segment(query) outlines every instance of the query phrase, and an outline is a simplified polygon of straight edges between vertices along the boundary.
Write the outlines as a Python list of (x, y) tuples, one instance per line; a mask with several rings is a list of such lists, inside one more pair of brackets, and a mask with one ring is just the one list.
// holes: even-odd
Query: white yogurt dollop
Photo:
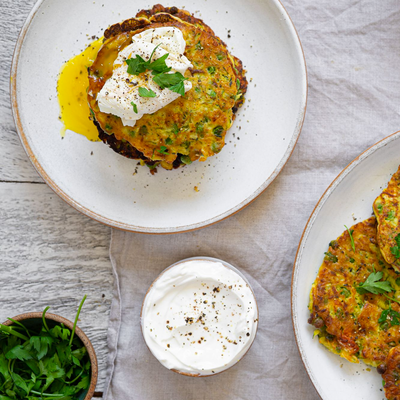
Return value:
[[(158, 44), (152, 59), (153, 62), (167, 53), (170, 53), (165, 62), (167, 66), (172, 68), (169, 73), (179, 72), (183, 75), (187, 69), (193, 65), (183, 54), (185, 50), (186, 44), (181, 31), (174, 27), (162, 27), (144, 31), (132, 37), (132, 43), (120, 52), (114, 63), (113, 74), (106, 82), (96, 98), (101, 112), (112, 114), (120, 117), (124, 125), (133, 126), (145, 114), (151, 114), (177, 99), (180, 95), (168, 89), (161, 89), (152, 79), (151, 71), (147, 71), (137, 76), (127, 73), (128, 66), (125, 61), (138, 55), (147, 61)], [(153, 98), (139, 96), (139, 87), (153, 90), (157, 95)], [(185, 92), (191, 89), (192, 85), (190, 81), (184, 81)], [(132, 102), (137, 105), (137, 114), (133, 107)]]
[(164, 272), (154, 283), (145, 298), (142, 311), (142, 330), (147, 345), (153, 354), (165, 367), (189, 374), (210, 375), (223, 371), (238, 362), (245, 354), (255, 338), (258, 322), (258, 312), (255, 298), (248, 284), (238, 273), (219, 262), (199, 259), (179, 263)]

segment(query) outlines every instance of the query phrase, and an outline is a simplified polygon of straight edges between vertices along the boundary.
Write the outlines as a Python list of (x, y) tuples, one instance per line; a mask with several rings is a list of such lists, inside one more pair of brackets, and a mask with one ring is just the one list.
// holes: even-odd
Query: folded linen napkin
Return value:
[[(400, 74), (397, 69), (400, 64), (400, 24), (400, 3), (396, 0), (377, 2), (373, 0), (356, 0), (333, 2), (329, 0), (286, 0), (284, 4), (293, 19), (302, 41), (308, 65), (309, 81), (309, 98), (306, 122), (294, 153), (283, 171), (273, 183), (253, 204), (229, 219), (202, 230), (183, 234), (155, 236), (128, 233), (114, 230), (110, 251), (115, 278), (108, 336), (109, 358), (104, 399), (109, 400), (142, 399), (200, 400), (205, 399), (319, 399), (304, 369), (295, 344), (290, 313), (290, 296), (291, 274), (297, 246), (309, 215), (320, 196), (337, 174), (363, 150), (400, 128)], [(221, 374), (208, 378), (192, 378), (179, 375), (164, 368), (152, 355), (145, 345), (140, 329), (140, 309), (143, 298), (149, 286), (162, 270), (180, 259), (200, 255), (220, 258), (238, 267), (250, 281), (258, 301), (260, 315), (258, 335), (250, 351), (236, 366)]]

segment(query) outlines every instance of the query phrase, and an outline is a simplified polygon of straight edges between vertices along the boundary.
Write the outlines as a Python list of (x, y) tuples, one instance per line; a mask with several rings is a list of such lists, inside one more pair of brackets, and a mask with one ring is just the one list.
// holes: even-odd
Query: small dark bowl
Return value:
[[(86, 392), (82, 393), (79, 398), (81, 400), (88, 400), (92, 399), (96, 387), (98, 376), (98, 364), (96, 355), (93, 347), (90, 341), (83, 331), (76, 325), (75, 333), (84, 345), (88, 353), (91, 364), (91, 376), (90, 385)], [(42, 312), (34, 312), (30, 313), (26, 313), (18, 315), (12, 318), (14, 320), (20, 322), (24, 321), (24, 325), (28, 327), (34, 327), (42, 323)], [(57, 324), (63, 324), (72, 331), (74, 323), (56, 314), (46, 313), (46, 320), (49, 321), (49, 326), (53, 327)], [(9, 326), (13, 325), (13, 321), (7, 320), (2, 324)]]

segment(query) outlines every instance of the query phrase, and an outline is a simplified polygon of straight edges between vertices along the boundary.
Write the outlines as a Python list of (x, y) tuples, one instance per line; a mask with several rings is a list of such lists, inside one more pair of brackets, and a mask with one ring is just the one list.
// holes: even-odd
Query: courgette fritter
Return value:
[(377, 238), (380, 249), (386, 261), (393, 266), (396, 270), (400, 272), (400, 187), (400, 166), (396, 173), (394, 173), (387, 187), (377, 199), (373, 202), (373, 210), (378, 222), (378, 233)]
[(397, 346), (390, 349), (386, 362), (386, 364), (382, 366), (382, 371), (381, 371), (384, 384), (385, 395), (388, 400), (400, 400), (400, 387), (399, 389), (400, 381), (400, 346)]
[[(224, 145), (226, 132), (232, 125), (234, 114), (244, 101), (243, 97), (247, 89), (247, 83), (241, 61), (229, 53), (226, 46), (203, 21), (194, 17), (186, 11), (173, 7), (166, 8), (158, 4), (150, 10), (142, 10), (133, 18), (112, 26), (105, 31), (105, 41), (89, 71), (88, 100), (100, 138), (120, 154), (130, 158), (141, 158), (152, 168), (160, 164), (164, 169), (171, 169), (197, 160), (204, 161), (208, 157), (220, 152)], [(185, 55), (193, 65), (184, 75), (192, 84), (192, 89), (168, 105), (152, 114), (146, 114), (132, 127), (123, 125), (119, 117), (101, 112), (96, 101), (97, 95), (113, 71), (113, 64), (119, 52), (131, 43), (132, 36), (145, 30), (159, 27), (175, 27), (181, 30), (186, 43)]]
[[(330, 242), (329, 247), (311, 290), (309, 306), (310, 314), (309, 323), (316, 327), (315, 333), (318, 337), (320, 342), (332, 352), (352, 362), (357, 363), (361, 360), (367, 364), (378, 368), (379, 373), (387, 373), (391, 370), (396, 377), (391, 360), (394, 356), (392, 348), (397, 348), (400, 344), (400, 276), (385, 260), (378, 246), (377, 233), (377, 222), (374, 216), (351, 227), (349, 231), (345, 230), (339, 238)], [(376, 294), (360, 289), (370, 277), (375, 277), (379, 285), (384, 284), (388, 291)], [(400, 390), (391, 383), (394, 378), (387, 383), (390, 387), (390, 399), (400, 399)], [(352, 245), (351, 237), (353, 238), (355, 251)]]

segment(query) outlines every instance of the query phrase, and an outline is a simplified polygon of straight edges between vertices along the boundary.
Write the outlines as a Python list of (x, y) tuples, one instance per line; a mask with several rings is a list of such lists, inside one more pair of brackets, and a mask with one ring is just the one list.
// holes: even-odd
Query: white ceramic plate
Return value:
[(385, 398), (382, 389), (382, 378), (374, 368), (368, 368), (364, 363), (353, 364), (331, 353), (320, 344), (317, 338), (313, 339), (313, 327), (307, 323), (309, 317), (308, 304), (311, 286), (315, 279), (330, 241), (338, 237), (345, 230), (344, 225), (350, 226), (372, 216), (372, 203), (385, 187), (400, 163), (400, 131), (373, 146), (354, 160), (335, 180), (329, 187), (318, 203), (309, 220), (298, 248), (292, 279), (292, 317), (298, 347), (306, 369), (319, 395), (325, 400), (349, 399), (368, 400), (380, 400)]
[(206, 21), (228, 45), (233, 54), (242, 60), (248, 72), (249, 87), (245, 102), (226, 138), (226, 146), (220, 154), (202, 163), (197, 162), (185, 168), (172, 171), (161, 170), (152, 177), (146, 167), (138, 167), (138, 173), (134, 174), (137, 162), (118, 155), (102, 143), (94, 143), (75, 133), (68, 132), (63, 141), (60, 136), (59, 108), (56, 90), (57, 75), (64, 61), (77, 54), (89, 43), (88, 38), (93, 35), (102, 36), (102, 28), (134, 16), (139, 9), (149, 8), (153, 5), (141, 0), (133, 2), (126, 0), (43, 0), (38, 2), (28, 18), (17, 43), (12, 68), (12, 103), (16, 125), (23, 144), (36, 169), (53, 190), (72, 206), (94, 219), (115, 227), (133, 231), (151, 233), (172, 233), (200, 228), (230, 216), (251, 202), (270, 184), (284, 166), (294, 148), (304, 120), (307, 94), (307, 82), (305, 62), (299, 39), (290, 18), (278, 0), (195, 0), (174, 2), (163, 5), (184, 7)]

